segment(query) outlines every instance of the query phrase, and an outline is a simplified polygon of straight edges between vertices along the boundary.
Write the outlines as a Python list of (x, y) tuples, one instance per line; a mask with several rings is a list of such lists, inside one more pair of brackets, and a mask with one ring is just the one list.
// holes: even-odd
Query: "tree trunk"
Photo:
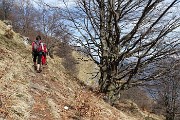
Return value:
[[(99, 85), (100, 87), (100, 91), (106, 94), (107, 95), (106, 98), (107, 102), (111, 104), (112, 104), (117, 100), (119, 99), (119, 92), (117, 88), (116, 82), (116, 78), (115, 80), (118, 70), (117, 72), (118, 64), (112, 63), (112, 65), (108, 65), (107, 67), (107, 64), (104, 64), (103, 68), (101, 68), (101, 75)], [(109, 59), (107, 58), (106, 58), (105, 61)]]
[(102, 0), (100, 3), (99, 7), (100, 11), (100, 39), (102, 47), (102, 58), (100, 62), (100, 68), (101, 76), (99, 82), (100, 91), (106, 93), (107, 89), (106, 91), (107, 85), (108, 76), (107, 69), (107, 65), (105, 65), (109, 62), (107, 60), (108, 56), (107, 47), (108, 49), (106, 40), (105, 27), (105, 20), (104, 16), (105, 16), (104, 0)]
[(166, 120), (175, 120), (175, 114), (173, 112), (167, 111), (166, 114)]
[(109, 3), (109, 11), (105, 11), (105, 9), (104, 0), (102, 0), (100, 3), (100, 39), (102, 47), (102, 58), (100, 62), (100, 68), (101, 76), (99, 82), (100, 91), (106, 94), (107, 99), (106, 99), (108, 103), (112, 104), (117, 98), (117, 94), (120, 92), (117, 92), (116, 79), (115, 81), (116, 76), (118, 73), (118, 65), (120, 65), (116, 62), (117, 56), (119, 53), (119, 45), (117, 44), (115, 44), (116, 38), (115, 36), (117, 36), (119, 40), (119, 36), (115, 35), (116, 34), (114, 31), (115, 24), (119, 24), (114, 21), (113, 16), (111, 9), (114, 9), (114, 0), (110, 0)]
[(169, 94), (168, 91), (165, 95), (165, 100), (166, 112), (166, 116), (165, 114), (166, 120), (174, 120), (175, 119), (175, 115), (174, 106), (172, 108), (172, 103), (170, 101), (169, 96), (168, 98)]

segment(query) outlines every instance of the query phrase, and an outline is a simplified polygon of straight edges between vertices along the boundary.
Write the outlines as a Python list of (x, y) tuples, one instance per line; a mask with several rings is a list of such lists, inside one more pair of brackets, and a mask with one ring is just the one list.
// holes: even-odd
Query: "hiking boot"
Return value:
[(41, 73), (42, 70), (37, 70), (37, 73)]

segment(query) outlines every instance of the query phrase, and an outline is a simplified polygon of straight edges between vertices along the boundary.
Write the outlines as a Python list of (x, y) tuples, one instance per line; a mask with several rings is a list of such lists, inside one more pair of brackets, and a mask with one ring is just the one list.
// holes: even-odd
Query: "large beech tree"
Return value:
[(106, 93), (108, 102), (113, 103), (113, 101), (117, 99), (120, 91), (135, 86), (144, 84), (144, 81), (154, 80), (159, 74), (148, 74), (147, 67), (150, 68), (150, 64), (164, 58), (165, 56), (173, 54), (178, 51), (179, 36), (178, 35), (178, 28), (180, 24), (180, 17), (178, 12), (180, 12), (177, 6), (180, 4), (178, 0), (109, 0), (76, 0), (77, 6), (73, 8), (70, 8), (67, 3), (64, 2), (66, 6), (65, 12), (68, 12), (64, 16), (68, 18), (68, 20), (72, 22), (68, 24), (71, 29), (75, 31), (74, 38), (87, 50), (89, 55), (92, 59), (99, 67), (100, 71), (99, 87), (101, 92)]

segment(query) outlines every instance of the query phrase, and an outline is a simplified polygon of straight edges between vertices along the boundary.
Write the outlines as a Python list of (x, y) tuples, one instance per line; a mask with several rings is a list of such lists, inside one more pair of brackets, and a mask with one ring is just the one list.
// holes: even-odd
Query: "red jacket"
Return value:
[(43, 43), (44, 50), (42, 51), (46, 53), (47, 52), (47, 48), (45, 43)]

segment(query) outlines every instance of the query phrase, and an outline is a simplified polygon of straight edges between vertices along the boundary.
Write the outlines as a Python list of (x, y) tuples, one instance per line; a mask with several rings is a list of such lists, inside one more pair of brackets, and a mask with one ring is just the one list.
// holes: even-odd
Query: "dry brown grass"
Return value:
[(8, 39), (12, 39), (14, 35), (12, 28), (12, 26), (10, 25), (8, 25), (5, 30), (4, 36), (8, 38)]
[[(144, 119), (129, 113), (121, 111), (111, 106), (103, 101), (100, 94), (94, 93), (86, 88), (86, 86), (82, 86), (77, 82), (77, 78), (67, 73), (62, 63), (63, 59), (56, 56), (52, 59), (48, 58), (48, 65), (44, 68), (42, 73), (37, 73), (33, 70), (31, 54), (30, 47), (25, 47), (20, 36), (15, 33), (14, 38), (10, 40), (3, 36), (3, 32), (4, 24), (0, 22), (0, 94), (2, 105), (2, 114), (0, 115), (0, 119), (13, 120), (71, 120), (77, 119), (78, 120), (142, 120)], [(68, 106), (68, 110), (64, 109), (65, 106)], [(79, 71), (83, 70), (79, 65)], [(84, 77), (82, 79), (86, 77), (86, 74), (83, 74)]]
[(79, 53), (79, 52), (74, 51), (73, 50), (72, 55), (77, 62), (76, 67), (78, 71), (77, 78), (81, 80), (87, 85), (94, 87), (98, 87), (97, 86), (98, 81), (99, 77), (97, 64), (96, 66), (93, 61), (88, 57), (84, 55)]

